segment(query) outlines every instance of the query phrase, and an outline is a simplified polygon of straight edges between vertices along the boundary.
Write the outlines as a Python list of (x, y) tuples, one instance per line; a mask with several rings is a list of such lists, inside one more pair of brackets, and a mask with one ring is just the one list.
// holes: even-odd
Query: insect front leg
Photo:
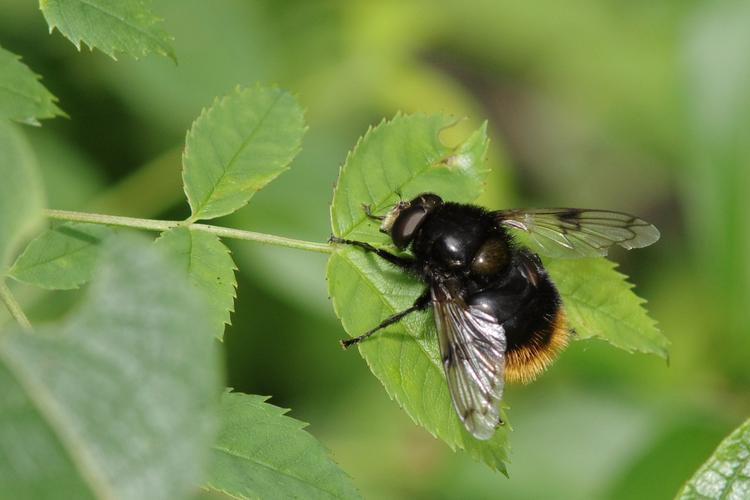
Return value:
[(385, 260), (398, 267), (406, 271), (413, 272), (415, 268), (415, 262), (412, 258), (399, 256), (384, 250), (376, 248), (369, 243), (358, 241), (339, 238), (335, 236), (330, 236), (329, 241), (330, 243), (351, 245), (361, 248), (367, 252), (374, 253)]
[(348, 339), (344, 339), (340, 341), (341, 346), (346, 349), (353, 345), (358, 343), (371, 336), (375, 333), (393, 324), (398, 322), (408, 315), (414, 312), (423, 310), (427, 308), (431, 302), (431, 297), (429, 287), (424, 293), (417, 298), (412, 306), (400, 312), (394, 314), (385, 319), (378, 325), (360, 336)]
[(384, 215), (375, 215), (372, 211), (371, 206), (368, 204), (362, 204), (362, 208), (364, 212), (366, 217), (372, 220), (378, 221), (382, 221), (386, 218), (385, 217)]

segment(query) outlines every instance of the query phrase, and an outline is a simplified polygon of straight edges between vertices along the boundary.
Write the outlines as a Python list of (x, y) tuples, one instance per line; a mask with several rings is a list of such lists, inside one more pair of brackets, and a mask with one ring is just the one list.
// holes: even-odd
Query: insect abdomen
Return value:
[(505, 380), (509, 382), (519, 382), (528, 383), (541, 374), (567, 344), (568, 332), (559, 294), (541, 265), (523, 255), (514, 264), (507, 277), (495, 287), (470, 296), (468, 300), (469, 305), (479, 308), (492, 315), (503, 325), (507, 343), (505, 362)]
[(526, 303), (519, 310), (516, 315), (504, 324), (508, 345), (506, 354), (505, 381), (527, 383), (532, 381), (541, 374), (567, 344), (569, 335), (565, 316), (558, 293), (551, 281), (545, 275), (540, 277), (537, 287), (532, 287)]

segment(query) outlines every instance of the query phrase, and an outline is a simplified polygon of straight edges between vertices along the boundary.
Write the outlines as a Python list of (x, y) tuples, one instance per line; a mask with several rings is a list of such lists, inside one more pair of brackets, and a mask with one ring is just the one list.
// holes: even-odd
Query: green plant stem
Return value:
[(51, 219), (99, 224), (155, 231), (165, 231), (177, 227), (188, 227), (193, 230), (197, 230), (215, 234), (221, 237), (251, 241), (272, 245), (330, 254), (333, 250), (331, 246), (325, 244), (287, 238), (268, 234), (196, 223), (187, 224), (180, 221), (174, 221), (136, 218), (81, 212), (47, 209), (44, 213)]
[(24, 330), (28, 331), (32, 331), (32, 326), (28, 319), (7, 285), (4, 281), (0, 280), (0, 299), (5, 304), (11, 315)]

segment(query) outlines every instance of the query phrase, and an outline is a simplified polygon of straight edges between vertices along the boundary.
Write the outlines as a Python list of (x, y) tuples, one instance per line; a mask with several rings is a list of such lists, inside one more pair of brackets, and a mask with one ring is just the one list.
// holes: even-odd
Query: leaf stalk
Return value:
[(202, 231), (215, 234), (221, 237), (250, 241), (254, 241), (266, 244), (321, 253), (330, 253), (334, 250), (330, 245), (326, 244), (288, 238), (269, 234), (185, 221), (175, 221), (137, 218), (61, 210), (48, 209), (44, 212), (49, 219), (90, 223), (121, 227), (125, 227), (153, 231), (165, 231), (177, 227), (186, 227), (192, 230)]
[(30, 322), (9, 288), (4, 281), (0, 280), (0, 298), (7, 308), (11, 315), (22, 328), (27, 331), (32, 331), (32, 326)]

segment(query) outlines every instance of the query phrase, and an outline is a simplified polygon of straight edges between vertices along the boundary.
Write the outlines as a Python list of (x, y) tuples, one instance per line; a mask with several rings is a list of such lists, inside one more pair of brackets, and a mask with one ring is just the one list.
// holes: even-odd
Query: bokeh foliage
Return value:
[[(331, 186), (348, 150), (365, 128), (398, 111), (444, 112), (470, 117), (454, 131), (459, 139), (489, 118), (491, 177), (482, 202), (490, 207), (558, 205), (597, 206), (634, 212), (660, 226), (663, 238), (654, 248), (615, 255), (672, 343), (669, 367), (656, 357), (627, 354), (596, 341), (574, 343), (543, 378), (531, 386), (509, 388), (506, 399), (512, 407), (514, 428), (509, 481), (448, 448), (415, 426), (387, 397), (356, 354), (340, 352), (335, 339), (345, 335), (326, 298), (323, 256), (230, 242), (238, 268), (238, 305), (225, 339), (230, 385), (245, 392), (275, 395), (271, 402), (294, 409), (368, 497), (541, 497), (553, 490), (557, 498), (662, 498), (672, 496), (726, 434), (750, 414), (750, 333), (744, 309), (750, 301), (750, 165), (749, 10), (744, 2), (537, 2), (352, 2), (342, 3), (225, 1), (220, 4), (163, 0), (153, 5), (173, 43), (180, 65), (161, 57), (115, 61), (101, 53), (78, 52), (57, 33), (50, 36), (34, 2), (6, 1), (0, 23), (0, 46), (22, 56), (73, 119), (46, 121), (41, 129), (23, 129), (42, 169), (50, 206), (138, 216), (186, 218), (190, 213), (181, 190), (179, 154), (191, 121), (217, 95), (227, 94), (237, 83), (274, 82), (300, 96), (310, 128), (292, 171), (255, 196), (251, 205), (228, 218), (233, 226), (321, 241), (327, 239)], [(55, 316), (76, 298), (68, 292), (41, 296), (21, 284), (14, 288), (34, 319)]]

